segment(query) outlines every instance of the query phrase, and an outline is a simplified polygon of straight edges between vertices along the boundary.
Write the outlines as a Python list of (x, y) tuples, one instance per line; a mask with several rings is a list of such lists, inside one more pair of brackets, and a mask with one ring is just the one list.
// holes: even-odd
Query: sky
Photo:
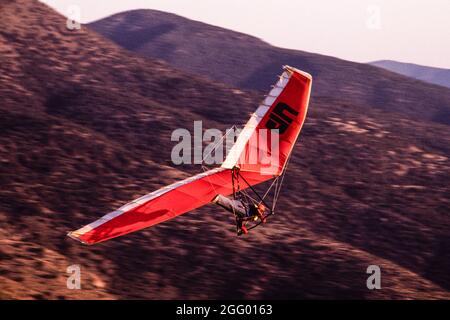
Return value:
[(388, 59), (450, 69), (450, 0), (290, 0), (121, 0), (41, 0), (66, 16), (80, 16), (76, 20), (85, 23), (94, 21), (119, 12), (136, 9), (155, 9), (173, 13), (192, 19), (241, 32), (258, 37), (275, 46), (329, 55), (352, 61), (365, 62)]

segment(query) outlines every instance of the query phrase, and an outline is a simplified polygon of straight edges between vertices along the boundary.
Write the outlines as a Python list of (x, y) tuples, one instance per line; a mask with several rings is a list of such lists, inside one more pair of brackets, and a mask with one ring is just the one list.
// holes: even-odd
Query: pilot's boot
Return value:
[(247, 228), (244, 226), (246, 225), (244, 225), (242, 220), (238, 220), (237, 223), (237, 232), (238, 236), (239, 236), (243, 234), (247, 234), (248, 232)]

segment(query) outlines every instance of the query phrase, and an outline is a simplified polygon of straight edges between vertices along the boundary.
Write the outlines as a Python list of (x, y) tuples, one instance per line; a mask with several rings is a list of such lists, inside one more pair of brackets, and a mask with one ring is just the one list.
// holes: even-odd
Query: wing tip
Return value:
[(298, 69), (294, 67), (288, 65), (284, 65), (283, 68), (285, 70), (297, 73), (303, 76), (309, 80), (312, 81), (312, 75), (304, 71)]
[(82, 240), (77, 234), (76, 236), (76, 231), (71, 231), (67, 233), (66, 236), (81, 243), (85, 245), (91, 245), (91, 244), (87, 242)]

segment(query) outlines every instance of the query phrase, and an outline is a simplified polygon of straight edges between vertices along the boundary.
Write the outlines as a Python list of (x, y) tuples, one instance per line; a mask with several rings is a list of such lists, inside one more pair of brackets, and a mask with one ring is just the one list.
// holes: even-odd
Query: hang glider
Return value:
[[(239, 233), (247, 233), (245, 226), (249, 220), (259, 220), (258, 224), (265, 221), (266, 217), (274, 212), (274, 203), (271, 209), (252, 187), (269, 179), (278, 182), (283, 175), (289, 158), (305, 120), (311, 89), (312, 79), (309, 74), (289, 66), (284, 66), (284, 71), (277, 82), (254, 113), (253, 113), (221, 166), (169, 185), (135, 200), (83, 227), (67, 235), (72, 238), (89, 245), (97, 243), (155, 225), (212, 202), (219, 205), (235, 214)], [(254, 191), (257, 195), (252, 214), (247, 214), (249, 207), (242, 209), (246, 202), (241, 199), (246, 189)], [(253, 154), (258, 154), (262, 151), (276, 157), (277, 161), (268, 165), (258, 161), (250, 161)], [(275, 133), (266, 135), (265, 141), (261, 141), (262, 130)], [(275, 137), (279, 140), (275, 151), (270, 142)], [(279, 188), (275, 187), (275, 194), (279, 193)], [(226, 197), (233, 194), (233, 200)], [(247, 200), (252, 197), (247, 194)]]

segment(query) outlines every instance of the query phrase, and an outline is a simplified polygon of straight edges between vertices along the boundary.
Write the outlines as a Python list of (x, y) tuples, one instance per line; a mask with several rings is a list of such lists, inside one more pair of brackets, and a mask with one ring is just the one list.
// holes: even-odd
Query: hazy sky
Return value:
[(143, 8), (150, 8), (175, 13), (185, 17), (256, 36), (276, 46), (301, 50), (330, 55), (353, 61), (364, 62), (383, 59), (388, 59), (439, 67), (450, 68), (450, 0), (280, 0), (107, 0), (41, 0), (67, 16), (71, 5), (77, 5), (81, 11), (80, 22), (90, 22), (121, 11)]

